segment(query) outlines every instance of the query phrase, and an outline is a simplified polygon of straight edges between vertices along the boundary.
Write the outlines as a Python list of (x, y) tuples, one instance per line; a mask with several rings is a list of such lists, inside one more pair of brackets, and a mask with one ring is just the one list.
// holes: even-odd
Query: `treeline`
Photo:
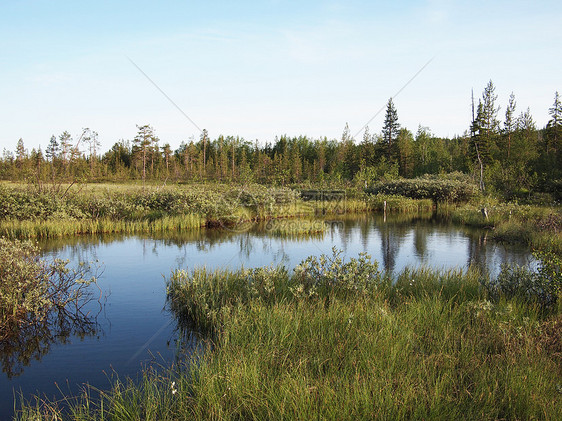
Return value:
[(400, 126), (397, 111), (392, 100), (388, 101), (384, 125), (379, 133), (372, 135), (366, 127), (361, 140), (353, 139), (347, 124), (340, 139), (281, 136), (266, 144), (253, 143), (240, 137), (222, 136), (212, 140), (204, 129), (199, 139), (191, 138), (174, 151), (168, 143), (162, 144), (155, 131), (150, 125), (137, 126), (137, 133), (133, 140), (119, 140), (106, 153), (100, 154), (98, 136), (95, 131), (85, 128), (77, 140), (67, 132), (51, 138), (44, 152), (41, 148), (28, 151), (20, 138), (14, 152), (5, 149), (0, 162), (0, 178), (8, 180), (34, 180), (42, 182), (67, 180), (99, 181), (154, 180), (187, 181), (252, 182), (281, 185), (301, 183), (355, 184), (359, 186), (369, 186), (382, 179), (410, 178), (426, 174), (440, 174), (458, 171), (471, 175), (483, 190), (494, 190), (512, 196), (531, 191), (558, 192), (562, 186), (562, 105), (557, 91), (553, 105), (549, 109), (550, 120), (544, 128), (538, 128), (528, 108), (518, 113), (514, 95), (510, 96), (502, 122), (494, 85), (490, 80), (477, 104), (473, 101), (473, 120), (464, 134), (451, 139), (434, 136), (428, 128), (419, 126), (415, 133)]

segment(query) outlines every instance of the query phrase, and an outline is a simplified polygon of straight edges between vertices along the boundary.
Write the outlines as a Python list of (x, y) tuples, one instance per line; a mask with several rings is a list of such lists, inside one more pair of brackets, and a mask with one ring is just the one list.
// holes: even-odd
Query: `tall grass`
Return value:
[[(345, 262), (336, 251), (333, 256), (306, 259), (291, 275), (282, 268), (263, 268), (250, 270), (174, 272), (168, 283), (172, 311), (183, 321), (189, 320), (192, 327), (213, 332), (214, 343), (197, 362), (189, 362), (180, 370), (146, 371), (140, 382), (119, 381), (97, 401), (86, 393), (71, 404), (67, 419), (154, 419), (165, 420), (188, 419), (491, 419), (561, 419), (560, 376), (562, 343), (556, 327), (562, 323), (558, 309), (547, 312), (516, 298), (502, 297), (492, 300), (480, 283), (481, 275), (476, 269), (441, 271), (422, 269), (405, 269), (393, 283), (365, 256)], [(25, 421), (46, 413), (53, 419), (63, 419), (63, 412), (52, 403), (40, 406), (26, 406), (19, 418)]]
[(115, 220), (107, 218), (98, 219), (66, 220), (16, 220), (12, 219), (0, 221), (0, 235), (9, 238), (30, 239), (34, 238), (41, 239), (66, 237), (76, 235), (122, 233), (126, 234), (147, 233), (158, 233), (170, 231), (182, 231), (195, 229), (204, 225), (205, 221), (198, 213), (178, 216), (165, 216), (152, 220)]

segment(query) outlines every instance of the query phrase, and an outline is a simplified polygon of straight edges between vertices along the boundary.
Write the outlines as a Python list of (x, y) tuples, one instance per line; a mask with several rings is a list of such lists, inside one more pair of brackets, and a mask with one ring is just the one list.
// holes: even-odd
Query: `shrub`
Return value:
[(346, 262), (341, 258), (342, 251), (338, 251), (334, 246), (331, 257), (323, 254), (319, 257), (311, 256), (302, 262), (294, 269), (293, 285), (291, 289), (296, 298), (316, 296), (328, 297), (333, 293), (347, 295), (365, 294), (376, 291), (383, 282), (384, 278), (376, 261), (371, 261), (371, 257), (365, 253), (361, 253), (357, 259), (353, 258)]
[(402, 196), (377, 194), (368, 196), (366, 199), (369, 209), (379, 211), (383, 211), (385, 208), (384, 204), (386, 201), (386, 210), (392, 212), (412, 212), (431, 211), (433, 208), (433, 202), (429, 199), (414, 199)]
[(467, 202), (478, 194), (477, 186), (466, 176), (462, 176), (458, 174), (454, 174), (447, 176), (425, 176), (413, 179), (406, 179), (389, 181), (377, 184), (365, 191), (370, 194), (398, 195), (416, 199), (430, 199), (436, 202)]
[(95, 277), (85, 278), (90, 272), (90, 266), (83, 264), (73, 270), (68, 267), (68, 261), (58, 259), (48, 262), (40, 258), (38, 248), (30, 242), (10, 241), (4, 238), (0, 238), (0, 304), (0, 339), (5, 340), (30, 325), (47, 323), (65, 316), (78, 316), (81, 312), (81, 308), (90, 297), (87, 289), (88, 285), (95, 281)]
[(533, 254), (538, 260), (538, 266), (537, 271), (533, 271), (529, 268), (516, 265), (503, 265), (499, 274), (496, 279), (483, 281), (483, 284), (487, 291), (491, 299), (497, 301), (502, 298), (510, 299), (514, 298), (518, 298), (528, 302), (536, 303), (545, 308), (553, 307), (559, 300), (562, 290), (562, 259), (555, 253), (548, 251), (540, 251)]

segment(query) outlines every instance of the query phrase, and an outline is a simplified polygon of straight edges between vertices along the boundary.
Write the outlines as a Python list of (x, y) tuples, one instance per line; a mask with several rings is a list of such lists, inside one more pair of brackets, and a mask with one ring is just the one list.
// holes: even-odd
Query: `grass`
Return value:
[(165, 216), (152, 220), (115, 220), (107, 218), (74, 220), (16, 220), (12, 219), (0, 221), (0, 235), (8, 238), (27, 239), (35, 239), (56, 238), (81, 235), (121, 233), (126, 234), (149, 233), (159, 233), (171, 231), (176, 231), (180, 232), (199, 228), (205, 224), (204, 220), (198, 213), (179, 216)]
[[(348, 203), (349, 209), (339, 209), (338, 203), (324, 202), (320, 204), (301, 201), (298, 192), (285, 188), (268, 188), (259, 185), (241, 186), (213, 185), (165, 186), (144, 188), (137, 185), (82, 185), (79, 190), (73, 190), (74, 186), (58, 186), (50, 190), (46, 188), (39, 189), (21, 185), (12, 186), (4, 184), (0, 186), (0, 235), (10, 238), (24, 239), (33, 238), (58, 238), (76, 235), (118, 233), (132, 234), (183, 231), (203, 227), (224, 227), (238, 230), (257, 221), (265, 221), (284, 218), (307, 217), (322, 212), (326, 214), (365, 211), (365, 201), (353, 200)], [(300, 222), (298, 229), (273, 229), (278, 236), (285, 233), (293, 235), (317, 233), (323, 230), (317, 226), (306, 228)]]
[[(530, 301), (506, 296), (490, 297), (481, 284), (482, 276), (476, 269), (440, 271), (425, 269), (405, 269), (393, 282), (365, 255), (345, 262), (335, 250), (333, 255), (307, 259), (291, 273), (282, 268), (243, 269), (239, 271), (174, 271), (168, 282), (170, 306), (179, 321), (211, 335), (213, 343), (202, 356), (178, 369), (161, 372), (147, 370), (140, 381), (116, 381), (114, 388), (101, 394), (101, 400), (92, 398), (87, 392), (71, 402), (66, 418), (81, 420), (104, 419), (213, 419), (217, 420), (252, 419), (562, 419), (562, 358), (561, 315), (558, 307), (543, 308)], [(64, 415), (54, 402), (36, 406), (26, 406), (19, 419), (25, 420), (41, 416), (64, 420)]]
[[(498, 241), (515, 242), (520, 242), (537, 249), (548, 249), (558, 253), (562, 253), (562, 211), (561, 207), (542, 206), (520, 205), (512, 203), (503, 204), (492, 201), (491, 203), (469, 204), (461, 206), (452, 206), (440, 205), (439, 212), (453, 222), (469, 226), (491, 229), (493, 238)], [(488, 218), (484, 217), (482, 213), (484, 207), (488, 213)]]
[(265, 224), (265, 229), (274, 236), (291, 237), (301, 237), (304, 235), (322, 235), (326, 230), (326, 224), (323, 220), (297, 219), (272, 219)]
[(385, 210), (389, 212), (410, 213), (425, 212), (429, 212), (433, 210), (433, 201), (430, 199), (414, 199), (402, 196), (377, 194), (375, 195), (368, 196), (367, 202), (370, 210), (381, 212)]

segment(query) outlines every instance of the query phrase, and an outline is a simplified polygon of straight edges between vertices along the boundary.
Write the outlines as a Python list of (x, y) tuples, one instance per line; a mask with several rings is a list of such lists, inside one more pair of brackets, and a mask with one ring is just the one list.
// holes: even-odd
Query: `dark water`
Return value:
[(37, 342), (38, 333), (25, 344), (1, 355), (4, 373), (0, 379), (0, 420), (9, 417), (14, 407), (14, 395), (20, 392), (27, 398), (36, 392), (58, 400), (62, 392), (76, 394), (80, 386), (87, 383), (98, 388), (108, 388), (113, 375), (136, 377), (143, 367), (150, 365), (170, 365), (178, 355), (178, 337), (172, 316), (165, 309), (165, 277), (175, 268), (192, 268), (205, 265), (210, 268), (238, 268), (280, 264), (291, 268), (310, 255), (330, 254), (333, 246), (343, 251), (344, 256), (355, 257), (361, 252), (366, 252), (379, 262), (382, 268), (397, 272), (408, 266), (426, 265), (435, 268), (467, 267), (471, 262), (495, 275), (503, 262), (526, 265), (533, 259), (526, 248), (499, 244), (489, 240), (487, 232), (465, 230), (427, 217), (415, 220), (391, 216), (385, 221), (381, 215), (334, 220), (325, 234), (298, 238), (283, 238), (270, 235), (269, 226), (255, 226), (244, 232), (212, 230), (160, 237), (118, 236), (108, 237), (83, 237), (47, 242), (41, 245), (47, 258), (60, 257), (74, 262), (99, 260), (103, 265), (103, 273), (97, 283), (105, 295), (101, 303), (95, 301), (90, 303), (91, 314), (97, 314), (95, 329), (81, 335), (70, 333), (47, 340), (39, 353)]

